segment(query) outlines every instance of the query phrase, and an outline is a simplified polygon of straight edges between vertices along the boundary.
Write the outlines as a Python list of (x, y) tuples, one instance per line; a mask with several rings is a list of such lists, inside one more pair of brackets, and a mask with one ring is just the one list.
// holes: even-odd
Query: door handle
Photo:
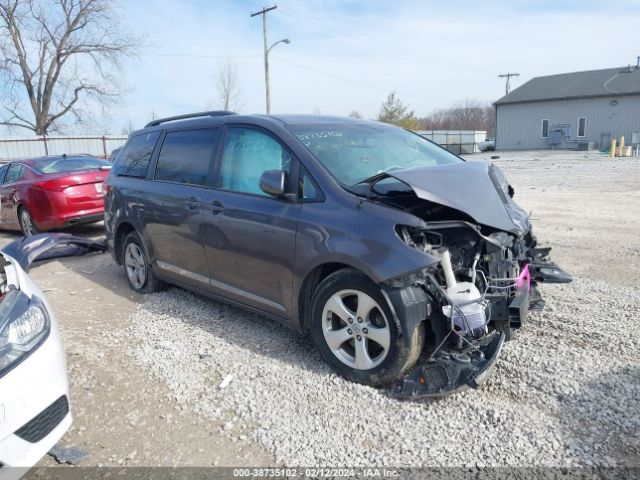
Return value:
[(224, 206), (220, 201), (216, 200), (211, 203), (211, 210), (213, 214), (219, 214), (223, 212), (224, 210)]
[(190, 210), (196, 210), (200, 207), (201, 203), (197, 198), (193, 197), (191, 197), (184, 202), (187, 209)]

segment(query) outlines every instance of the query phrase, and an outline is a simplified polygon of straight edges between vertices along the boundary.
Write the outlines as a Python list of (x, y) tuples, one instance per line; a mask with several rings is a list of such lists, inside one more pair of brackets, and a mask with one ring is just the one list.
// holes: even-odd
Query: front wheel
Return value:
[(122, 250), (123, 254), (122, 262), (129, 285), (131, 289), (139, 293), (151, 293), (162, 289), (165, 284), (156, 278), (152, 271), (150, 263), (146, 254), (141, 240), (139, 236), (136, 232), (131, 232), (125, 237)]
[(414, 365), (422, 349), (424, 338), (423, 324), (417, 326), (408, 347), (400, 336), (386, 300), (378, 286), (358, 271), (346, 268), (330, 275), (318, 287), (313, 298), (311, 336), (323, 359), (340, 375), (352, 381), (373, 386), (385, 385), (399, 379), (408, 369)]

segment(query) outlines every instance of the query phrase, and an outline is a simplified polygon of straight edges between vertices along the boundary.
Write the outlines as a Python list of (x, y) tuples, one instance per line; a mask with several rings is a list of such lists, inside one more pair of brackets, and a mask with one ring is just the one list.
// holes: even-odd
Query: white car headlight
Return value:
[(17, 289), (7, 292), (0, 305), (0, 377), (16, 366), (38, 347), (47, 336), (50, 329), (50, 323), (42, 302), (35, 296), (30, 299)]

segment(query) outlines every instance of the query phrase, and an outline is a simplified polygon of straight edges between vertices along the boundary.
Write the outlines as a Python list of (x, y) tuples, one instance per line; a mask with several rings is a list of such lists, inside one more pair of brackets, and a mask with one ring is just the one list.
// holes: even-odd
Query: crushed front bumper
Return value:
[(500, 355), (505, 339), (505, 334), (496, 331), (479, 341), (473, 346), (459, 352), (443, 352), (416, 365), (410, 373), (392, 387), (391, 394), (394, 398), (442, 397), (471, 388), (476, 388), (488, 378)]

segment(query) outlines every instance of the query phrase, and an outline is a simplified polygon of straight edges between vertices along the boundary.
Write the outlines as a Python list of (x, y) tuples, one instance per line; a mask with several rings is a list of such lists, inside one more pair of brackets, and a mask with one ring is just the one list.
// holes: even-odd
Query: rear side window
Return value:
[(262, 173), (268, 170), (283, 170), (290, 173), (292, 157), (289, 151), (282, 146), (279, 142), (269, 135), (258, 130), (241, 127), (237, 127), (228, 129), (228, 135), (225, 142), (220, 177), (220, 188), (238, 192), (267, 196), (260, 188), (259, 181)]
[(0, 183), (3, 183), (4, 177), (7, 171), (8, 167), (8, 165), (6, 164), (0, 166)]
[(208, 172), (216, 150), (218, 134), (217, 129), (206, 128), (208, 129), (197, 129), (168, 132), (164, 140), (159, 154), (154, 179), (203, 186), (207, 185)]
[(3, 183), (6, 184), (10, 184), (18, 181), (22, 178), (23, 170), (23, 166), (19, 164), (11, 164), (9, 168)]
[(119, 156), (113, 170), (114, 175), (144, 178), (146, 175), (147, 168), (155, 145), (160, 135), (160, 131), (151, 131), (153, 132), (144, 133), (133, 136), (128, 142)]

